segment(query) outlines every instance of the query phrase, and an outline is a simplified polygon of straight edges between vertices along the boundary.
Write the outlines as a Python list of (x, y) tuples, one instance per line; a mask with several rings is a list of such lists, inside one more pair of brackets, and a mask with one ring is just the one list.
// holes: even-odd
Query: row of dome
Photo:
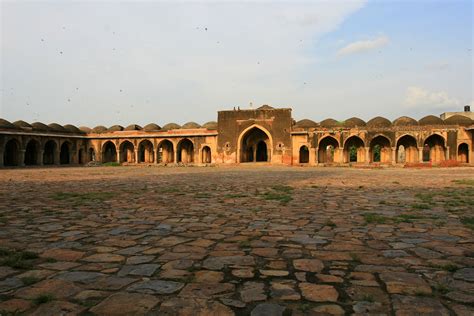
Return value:
[(405, 116), (398, 118), (392, 122), (384, 117), (376, 117), (366, 122), (359, 118), (353, 117), (342, 122), (330, 118), (322, 121), (319, 124), (309, 119), (304, 119), (295, 123), (294, 128), (307, 128), (322, 127), (326, 128), (343, 127), (353, 128), (354, 127), (365, 127), (363, 126), (378, 128), (382, 127), (401, 126), (415, 126), (419, 125), (423, 126), (432, 125), (470, 125), (474, 124), (474, 120), (473, 120), (466, 116), (460, 115), (455, 115), (443, 120), (435, 115), (428, 115), (418, 121), (412, 118)]
[(217, 122), (211, 121), (204, 124), (202, 126), (194, 122), (189, 122), (181, 126), (175, 123), (169, 123), (161, 127), (157, 124), (151, 123), (143, 127), (133, 124), (126, 127), (115, 125), (109, 128), (100, 125), (93, 128), (85, 127), (78, 127), (69, 124), (62, 126), (56, 123), (52, 123), (48, 125), (38, 122), (30, 124), (24, 121), (18, 121), (11, 123), (8, 121), (0, 118), (0, 128), (7, 129), (23, 129), (48, 132), (77, 133), (101, 133), (121, 131), (126, 131), (143, 130), (147, 132), (164, 131), (175, 129), (198, 129), (203, 128), (211, 130), (217, 129)]

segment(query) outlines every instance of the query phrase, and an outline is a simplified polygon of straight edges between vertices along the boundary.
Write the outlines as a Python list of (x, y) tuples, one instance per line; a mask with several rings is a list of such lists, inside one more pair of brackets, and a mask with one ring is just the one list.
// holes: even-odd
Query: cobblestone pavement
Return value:
[(340, 315), (344, 314), (411, 315), (474, 315), (474, 168), (430, 169), (400, 169), (313, 168), (254, 166), (194, 168), (164, 168), (154, 167), (63, 168), (2, 170), (0, 176), (0, 315), (8, 315), (17, 312), (35, 315), (129, 315), (133, 314), (188, 315)]

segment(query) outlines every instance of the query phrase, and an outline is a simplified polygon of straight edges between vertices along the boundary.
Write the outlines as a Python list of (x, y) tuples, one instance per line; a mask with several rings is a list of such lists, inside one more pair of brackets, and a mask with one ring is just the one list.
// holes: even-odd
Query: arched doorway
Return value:
[(255, 126), (250, 129), (244, 133), (241, 140), (240, 149), (240, 162), (264, 162), (271, 161), (271, 141), (268, 135), (261, 129)]
[(397, 163), (417, 163), (419, 158), (418, 153), (418, 149), (416, 140), (413, 136), (405, 135), (398, 139), (397, 143), (397, 147), (396, 157)]
[(178, 156), (177, 157), (177, 162), (180, 163), (192, 163), (194, 160), (194, 146), (192, 142), (188, 139), (183, 139), (183, 140), (179, 142), (177, 148), (177, 152)]
[(139, 148), (138, 157), (139, 163), (153, 163), (154, 159), (154, 153), (153, 144), (148, 140), (144, 140), (139, 144)]
[(423, 161), (430, 161), (433, 163), (437, 163), (445, 160), (446, 151), (444, 139), (440, 135), (434, 134), (426, 139), (424, 143), (423, 157)]
[(169, 163), (173, 163), (174, 161), (174, 151), (173, 144), (171, 141), (167, 140), (163, 140), (158, 146), (158, 155), (157, 159), (158, 163), (165, 163), (163, 164)]
[(135, 162), (135, 158), (134, 145), (129, 141), (125, 141), (121, 143), (120, 148), (120, 163), (133, 163)]
[(117, 153), (115, 143), (114, 145), (111, 141), (107, 141), (104, 145), (103, 147), (102, 162), (106, 163), (111, 162), (116, 162), (117, 160)]
[(50, 140), (45, 143), (43, 155), (43, 164), (46, 165), (50, 165), (55, 164), (56, 160), (55, 162), (56, 146), (56, 142), (52, 140)]
[(211, 163), (212, 159), (211, 154), (211, 150), (209, 146), (204, 146), (202, 149), (202, 163)]
[(370, 143), (370, 152), (371, 162), (382, 163), (390, 163), (391, 161), (391, 148), (389, 139), (388, 139), (384, 136), (375, 136)]
[(345, 162), (364, 162), (365, 160), (365, 152), (364, 143), (360, 137), (356, 136), (350, 136), (346, 141), (344, 145), (344, 152)]
[(20, 164), (19, 153), (20, 147), (19, 142), (15, 139), (10, 139), (6, 144), (4, 150), (4, 166), (17, 166)]
[(330, 136), (327, 136), (320, 141), (318, 147), (318, 163), (333, 163), (336, 149), (340, 147), (336, 139)]
[(38, 141), (31, 139), (27, 144), (25, 154), (25, 165), (37, 165), (38, 163), (38, 157), (40, 145)]
[(60, 164), (70, 164), (70, 145), (68, 142), (64, 142), (61, 146), (60, 151)]
[(465, 143), (463, 143), (458, 146), (458, 161), (462, 163), (469, 163), (469, 148), (467, 144)]
[(309, 150), (307, 146), (301, 146), (299, 152), (299, 163), (309, 163)]

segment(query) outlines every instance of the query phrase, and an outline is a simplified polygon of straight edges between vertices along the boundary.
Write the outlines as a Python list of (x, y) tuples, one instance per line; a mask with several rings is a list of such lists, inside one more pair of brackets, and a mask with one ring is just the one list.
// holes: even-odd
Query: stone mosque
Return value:
[(92, 128), (52, 123), (48, 125), (38, 122), (30, 124), (20, 120), (13, 123), (0, 118), (0, 167), (12, 167), (62, 165), (86, 165), (91, 163), (181, 165), (197, 165), (253, 163), (318, 166), (331, 165), (396, 165), (441, 164), (446, 161), (473, 165), (474, 131), (474, 114), (467, 105), (462, 112), (447, 112), (438, 116), (430, 115), (417, 120), (404, 116), (391, 121), (383, 117), (376, 117), (366, 122), (356, 116), (342, 121), (327, 119), (320, 122), (304, 119), (296, 122), (292, 117), (292, 108), (276, 108), (264, 105), (256, 109), (238, 109), (219, 111), (217, 120), (200, 125), (194, 122), (189, 122), (181, 126), (174, 123), (169, 123), (161, 127), (153, 122), (145, 126), (131, 125), (124, 127), (117, 125), (109, 127), (99, 126)]

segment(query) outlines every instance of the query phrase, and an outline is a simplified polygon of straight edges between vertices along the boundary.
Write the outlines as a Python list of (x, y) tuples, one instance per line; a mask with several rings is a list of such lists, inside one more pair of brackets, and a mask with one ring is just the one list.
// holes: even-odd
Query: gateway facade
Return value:
[(257, 109), (218, 111), (218, 122), (209, 122), (203, 125), (191, 122), (181, 126), (172, 122), (161, 127), (153, 123), (145, 126), (131, 125), (125, 128), (116, 124), (109, 128), (98, 126), (92, 129), (86, 127), (64, 126), (54, 123), (47, 125), (38, 122), (30, 124), (23, 121), (9, 122), (0, 118), (0, 167), (39, 165), (83, 165), (94, 161), (103, 163), (190, 164), (202, 165), (211, 164), (229, 164), (255, 162), (290, 165), (365, 164), (410, 164), (427, 163), (438, 164), (448, 160), (473, 165), (474, 129), (473, 114), (467, 106), (464, 111), (451, 115), (441, 114), (444, 119), (431, 115), (418, 120), (407, 117), (400, 117), (392, 122), (382, 117), (373, 118), (367, 122), (355, 117), (342, 121), (327, 119), (318, 123), (307, 119), (294, 122), (291, 108), (275, 108), (265, 105)]

